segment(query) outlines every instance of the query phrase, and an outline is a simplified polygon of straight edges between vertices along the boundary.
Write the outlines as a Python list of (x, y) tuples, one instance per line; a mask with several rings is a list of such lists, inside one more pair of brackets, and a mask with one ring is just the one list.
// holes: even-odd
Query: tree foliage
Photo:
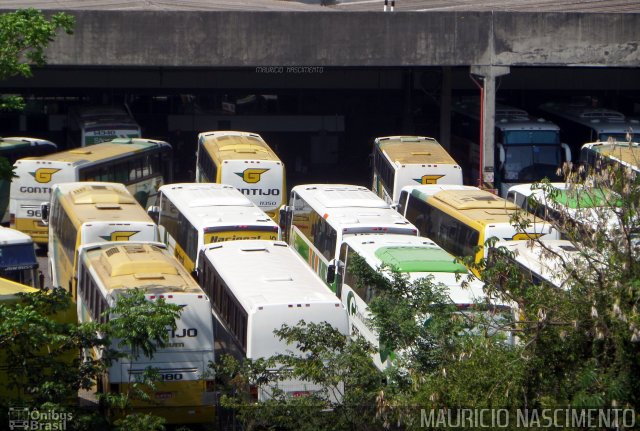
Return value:
[[(75, 18), (65, 13), (57, 13), (47, 19), (41, 11), (32, 8), (18, 10), (14, 12), (0, 14), (0, 82), (14, 76), (31, 77), (32, 73), (32, 66), (42, 67), (46, 62), (45, 49), (54, 39), (59, 30), (72, 34)], [(0, 98), (0, 109), (23, 109), (24, 103), (20, 96), (5, 96)]]

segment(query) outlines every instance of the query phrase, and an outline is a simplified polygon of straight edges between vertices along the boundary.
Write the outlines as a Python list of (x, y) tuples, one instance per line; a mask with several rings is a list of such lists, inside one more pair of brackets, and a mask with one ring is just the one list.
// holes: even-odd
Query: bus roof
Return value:
[(374, 224), (381, 227), (405, 227), (418, 230), (396, 211), (392, 209), (389, 205), (370, 190), (362, 186), (335, 184), (309, 184), (296, 186), (292, 190), (308, 203), (316, 212), (325, 218), (328, 223), (336, 229), (365, 224), (370, 225)]
[(33, 138), (23, 137), (0, 137), (0, 153), (3, 152), (26, 146), (39, 147), (48, 147), (57, 148), (57, 145), (47, 140)]
[(380, 137), (375, 139), (375, 145), (388, 156), (392, 163), (400, 164), (423, 164), (427, 163), (448, 164), (458, 165), (457, 163), (441, 145), (433, 138), (421, 136), (392, 136), (390, 137)]
[(118, 222), (124, 221), (148, 223), (154, 225), (153, 221), (146, 211), (138, 203), (123, 184), (117, 183), (95, 182), (71, 182), (55, 184), (52, 188), (52, 196), (57, 196), (62, 206), (69, 209), (73, 206), (73, 211), (68, 212), (75, 227), (87, 222), (95, 221)]
[(255, 240), (241, 240), (212, 244), (203, 248), (206, 258), (214, 264), (217, 271), (239, 302), (247, 312), (254, 312), (263, 306), (304, 307), (313, 304), (333, 304), (337, 307), (341, 306), (340, 300), (329, 289), (308, 265), (286, 243), (279, 241)]
[(164, 244), (158, 243), (110, 242), (98, 244), (81, 247), (80, 252), (81, 259), (86, 262), (88, 267), (93, 268), (102, 285), (108, 292), (121, 291), (136, 288), (144, 290), (146, 294), (189, 293), (195, 293), (202, 292), (199, 286), (183, 267), (167, 250)]
[(33, 293), (38, 291), (38, 289), (9, 280), (4, 278), (0, 278), (0, 302), (10, 301), (14, 301), (18, 299), (17, 293)]
[[(496, 104), (495, 109), (495, 127), (504, 131), (513, 130), (539, 130), (560, 132), (560, 128), (553, 122), (540, 118), (536, 118), (523, 109), (501, 104)], [(452, 110), (474, 118), (479, 121), (480, 111), (479, 98), (471, 100), (462, 100), (457, 102), (452, 106)]]
[(233, 131), (211, 131), (199, 133), (199, 141), (202, 141), (205, 148), (213, 157), (219, 160), (219, 158), (241, 160), (268, 160), (281, 161), (259, 134), (247, 132)]
[[(464, 265), (456, 261), (455, 257), (441, 248), (428, 238), (391, 234), (373, 234), (373, 235), (349, 237), (343, 241), (353, 250), (366, 260), (372, 268), (377, 269), (384, 264), (397, 268), (400, 272), (407, 273), (411, 281), (432, 275), (434, 283), (441, 283), (448, 287), (450, 297), (455, 303), (468, 304), (479, 300), (485, 296), (482, 288), (483, 284), (476, 278), (468, 279), (469, 271)], [(462, 288), (461, 284), (466, 281), (470, 281), (468, 288)], [(460, 274), (459, 280), (455, 274)]]
[(31, 236), (15, 229), (0, 226), (0, 245), (25, 244), (27, 243), (32, 244), (33, 242)]
[(119, 138), (108, 142), (104, 142), (87, 146), (54, 153), (47, 155), (36, 157), (29, 157), (22, 159), (17, 162), (34, 160), (36, 161), (59, 162), (63, 164), (72, 164), (75, 166), (81, 166), (95, 161), (107, 159), (115, 159), (129, 154), (135, 151), (139, 151), (156, 148), (171, 148), (169, 143), (162, 141), (134, 138)]
[(160, 186), (159, 191), (171, 201), (196, 229), (205, 229), (209, 227), (229, 225), (231, 223), (245, 225), (257, 224), (264, 225), (273, 225), (277, 230), (277, 224), (265, 213), (237, 189), (229, 185), (214, 183), (179, 183)]
[(536, 241), (523, 240), (513, 241), (498, 241), (495, 245), (496, 248), (503, 246), (514, 254), (514, 258), (519, 264), (558, 287), (564, 287), (568, 277), (562, 263), (565, 262), (570, 263), (580, 261), (580, 250), (574, 246), (574, 244), (567, 240), (560, 240), (543, 239)]
[(636, 142), (592, 142), (583, 145), (582, 149), (590, 149), (601, 155), (621, 162), (637, 170), (640, 165), (640, 143)]
[(540, 105), (540, 109), (564, 118), (589, 127), (601, 133), (624, 133), (630, 127), (640, 127), (640, 120), (626, 118), (624, 114), (610, 109), (592, 107), (583, 102), (574, 103), (552, 102), (548, 102)]
[[(490, 192), (473, 187), (464, 189), (453, 187), (424, 185), (413, 187), (412, 195), (424, 201), (429, 200), (433, 205), (454, 211), (471, 222), (483, 227), (498, 224), (511, 224), (511, 218), (516, 211), (521, 211), (521, 208), (514, 203), (501, 198)], [(522, 215), (532, 221), (538, 221), (544, 225), (543, 220), (528, 214)]]

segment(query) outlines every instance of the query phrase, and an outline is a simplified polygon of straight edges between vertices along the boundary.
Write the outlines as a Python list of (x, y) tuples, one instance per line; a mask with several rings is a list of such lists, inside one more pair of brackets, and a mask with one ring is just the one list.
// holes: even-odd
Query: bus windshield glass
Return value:
[(557, 133), (552, 131), (511, 131), (505, 133), (505, 159), (503, 180), (507, 182), (522, 182), (533, 181), (547, 176), (552, 182), (560, 179), (556, 173), (557, 167), (561, 165), (563, 161)]
[(559, 145), (559, 134), (557, 131), (549, 130), (548, 131), (542, 130), (530, 131), (526, 130), (505, 131), (505, 144), (509, 146), (514, 145)]
[(625, 133), (600, 133), (598, 137), (598, 140), (602, 142), (606, 142), (610, 139), (616, 142), (628, 142), (627, 134)]

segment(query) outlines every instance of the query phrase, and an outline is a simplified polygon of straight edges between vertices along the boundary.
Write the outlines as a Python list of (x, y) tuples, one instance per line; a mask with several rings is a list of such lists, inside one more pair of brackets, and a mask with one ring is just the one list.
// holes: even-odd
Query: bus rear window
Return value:
[(0, 247), (0, 269), (7, 270), (32, 268), (38, 265), (35, 256), (34, 248), (32, 244), (19, 244), (17, 245), (9, 245)]

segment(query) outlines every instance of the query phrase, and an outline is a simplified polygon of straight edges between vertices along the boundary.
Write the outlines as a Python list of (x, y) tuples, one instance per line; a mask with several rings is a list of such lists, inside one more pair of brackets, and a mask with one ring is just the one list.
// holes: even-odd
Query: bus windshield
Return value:
[(505, 147), (504, 181), (509, 182), (529, 182), (546, 177), (553, 181), (557, 181), (561, 179), (556, 173), (557, 168), (562, 164), (562, 154), (560, 146), (536, 145), (517, 145)]
[(514, 130), (505, 132), (505, 143), (507, 146), (516, 145), (559, 145), (559, 132), (552, 130)]
[(611, 137), (611, 140), (618, 142), (628, 142), (627, 133), (600, 133), (598, 136), (598, 140), (602, 142), (607, 142)]
[(0, 247), (0, 276), (26, 285), (35, 286), (36, 277), (35, 270), (38, 266), (33, 245), (30, 242), (25, 244), (20, 244), (8, 245)]

